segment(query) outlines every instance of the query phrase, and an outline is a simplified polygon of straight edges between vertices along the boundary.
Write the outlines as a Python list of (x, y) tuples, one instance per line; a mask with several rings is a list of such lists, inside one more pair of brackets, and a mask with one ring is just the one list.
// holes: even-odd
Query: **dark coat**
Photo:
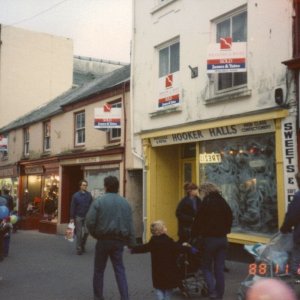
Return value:
[(172, 289), (178, 287), (181, 278), (179, 270), (176, 263), (179, 252), (189, 251), (189, 248), (182, 246), (176, 242), (166, 234), (163, 234), (158, 236), (152, 236), (149, 242), (145, 244), (137, 246), (132, 249), (132, 253), (144, 253), (149, 252), (151, 253), (152, 273), (152, 277), (153, 287), (159, 289)]
[(225, 200), (218, 192), (214, 192), (209, 194), (203, 199), (200, 210), (196, 217), (192, 230), (192, 237), (196, 237), (200, 236), (205, 237), (225, 237), (229, 232), (230, 234), (233, 219), (232, 212), (230, 207)]
[[(195, 218), (200, 208), (201, 202), (200, 198), (192, 199), (188, 196), (185, 196), (179, 203), (176, 210), (176, 215), (178, 222), (178, 234), (180, 241), (189, 241), (190, 239), (190, 235), (192, 226)], [(193, 201), (196, 201), (196, 210), (195, 210), (193, 205)]]
[(295, 243), (300, 244), (300, 191), (297, 191), (294, 196), (293, 199), (288, 206), (288, 209), (286, 213), (284, 221), (280, 229), (281, 233), (287, 233), (292, 231), (293, 229), (293, 238)]

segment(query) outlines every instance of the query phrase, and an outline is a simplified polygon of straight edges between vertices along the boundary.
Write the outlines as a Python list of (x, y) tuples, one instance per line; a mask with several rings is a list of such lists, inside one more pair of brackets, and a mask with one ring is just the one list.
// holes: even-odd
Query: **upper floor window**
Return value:
[(159, 77), (161, 77), (165, 76), (170, 73), (175, 73), (173, 72), (179, 71), (180, 63), (180, 44), (181, 43), (177, 42), (170, 45), (159, 50)]
[[(219, 43), (221, 38), (231, 37), (233, 42), (247, 42), (247, 11), (243, 11), (230, 15), (216, 22), (216, 42)], [(217, 76), (216, 87), (217, 91), (224, 91), (238, 87), (247, 84), (247, 72), (231, 72), (233, 73), (227, 72), (229, 73), (219, 73)]]
[(75, 114), (75, 146), (80, 146), (85, 144), (85, 113), (84, 111)]
[(51, 148), (51, 125), (50, 121), (46, 121), (48, 122), (44, 122), (43, 127), (43, 133), (44, 147), (44, 151), (49, 151)]
[(23, 131), (23, 144), (24, 156), (28, 156), (29, 154), (29, 143), (30, 139), (29, 128), (24, 128)]
[(0, 134), (0, 160), (4, 160), (8, 158), (8, 135), (4, 135)]
[[(120, 140), (121, 136), (121, 128), (111, 128), (113, 129), (109, 129), (109, 141), (113, 142), (116, 141)], [(116, 108), (120, 108), (122, 107), (122, 103), (120, 102), (115, 102), (117, 103), (112, 103), (111, 106)]]

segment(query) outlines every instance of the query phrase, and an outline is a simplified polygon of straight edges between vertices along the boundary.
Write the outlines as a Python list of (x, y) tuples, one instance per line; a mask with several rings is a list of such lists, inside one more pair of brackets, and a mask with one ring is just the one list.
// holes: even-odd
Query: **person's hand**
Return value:
[(187, 247), (192, 247), (189, 243), (185, 242), (181, 245)]

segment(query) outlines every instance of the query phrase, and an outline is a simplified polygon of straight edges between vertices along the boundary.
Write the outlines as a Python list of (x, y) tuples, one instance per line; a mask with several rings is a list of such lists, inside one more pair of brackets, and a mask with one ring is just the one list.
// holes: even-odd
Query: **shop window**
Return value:
[(200, 147), (200, 176), (201, 182), (209, 181), (218, 185), (224, 197), (228, 202), (233, 212), (234, 219), (232, 231), (253, 234), (262, 234), (271, 235), (278, 231), (277, 193), (276, 182), (275, 147), (275, 139), (274, 134), (267, 134), (244, 137), (201, 142)]
[(179, 71), (180, 63), (180, 42), (176, 42), (172, 44), (159, 50), (159, 77), (162, 77), (174, 72)]
[[(220, 38), (224, 38), (231, 37), (233, 42), (247, 42), (247, 11), (242, 11), (228, 16), (216, 22), (216, 43), (220, 43)], [(220, 73), (215, 75), (216, 83), (215, 87), (217, 92), (223, 92), (237, 88), (245, 86), (247, 83), (247, 72), (229, 72), (227, 73)]]
[(51, 134), (50, 136), (51, 130), (51, 125), (50, 121), (48, 121), (43, 124), (44, 146), (44, 151), (49, 151), (51, 148)]
[[(109, 142), (115, 142), (120, 140), (121, 136), (121, 128), (113, 128), (108, 130), (109, 138)], [(122, 103), (120, 102), (116, 102), (118, 103), (113, 103), (112, 102), (111, 107), (120, 108), (122, 107)]]
[(57, 221), (58, 209), (58, 202), (59, 182), (59, 177), (57, 176), (52, 175), (45, 177), (44, 191), (43, 198), (44, 203), (43, 208), (43, 212), (44, 218), (45, 218), (49, 221)]
[(23, 144), (24, 142), (23, 146), (24, 156), (28, 156), (29, 154), (29, 145), (30, 139), (29, 128), (24, 128), (23, 131)]
[(85, 144), (85, 112), (80, 112), (75, 114), (75, 146), (81, 146)]

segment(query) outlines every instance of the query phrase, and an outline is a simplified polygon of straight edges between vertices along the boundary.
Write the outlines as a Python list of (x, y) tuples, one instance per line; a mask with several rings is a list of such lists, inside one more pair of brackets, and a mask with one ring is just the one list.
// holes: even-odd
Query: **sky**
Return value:
[(0, 24), (12, 26), (27, 29), (33, 31), (42, 32), (73, 39), (74, 55), (78, 55), (120, 62), (130, 62), (130, 48), (131, 34), (132, 12), (132, 0), (0, 0)]

